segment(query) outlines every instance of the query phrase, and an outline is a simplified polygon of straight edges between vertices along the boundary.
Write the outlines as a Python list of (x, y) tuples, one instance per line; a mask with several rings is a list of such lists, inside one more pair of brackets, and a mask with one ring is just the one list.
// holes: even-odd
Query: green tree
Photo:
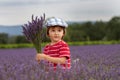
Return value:
[(8, 34), (6, 33), (0, 33), (0, 44), (7, 44), (8, 42)]
[(108, 40), (120, 40), (120, 16), (115, 16), (117, 17), (114, 17), (109, 21), (106, 29), (107, 31), (106, 36)]
[(78, 41), (82, 40), (82, 35), (80, 34), (82, 29), (81, 30), (81, 26), (80, 23), (74, 23), (70, 24), (67, 30), (67, 36), (70, 42), (71, 41)]
[(82, 24), (82, 31), (84, 31), (84, 36), (85, 40), (89, 40), (87, 39), (91, 40), (94, 40), (94, 36), (93, 32), (95, 32), (94, 26), (93, 26), (92, 22), (89, 21)]
[(15, 42), (15, 43), (19, 43), (17, 44), (22, 43), (30, 43), (26, 40), (25, 36), (19, 35), (17, 37), (16, 35)]
[(93, 35), (93, 40), (103, 40), (104, 36), (105, 38), (106, 29), (105, 31), (106, 27), (106, 22), (100, 21), (96, 21), (94, 24), (93, 29), (94, 27), (94, 32), (92, 33)]

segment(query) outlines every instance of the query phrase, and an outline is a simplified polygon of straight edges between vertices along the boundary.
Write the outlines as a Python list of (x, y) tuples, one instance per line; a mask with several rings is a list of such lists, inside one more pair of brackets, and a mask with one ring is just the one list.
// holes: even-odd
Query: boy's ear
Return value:
[(62, 37), (66, 36), (65, 35), (64, 33)]

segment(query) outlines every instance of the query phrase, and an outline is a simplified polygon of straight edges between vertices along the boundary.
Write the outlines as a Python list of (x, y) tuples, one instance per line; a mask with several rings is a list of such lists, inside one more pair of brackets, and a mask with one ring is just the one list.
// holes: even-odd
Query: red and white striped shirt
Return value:
[[(49, 56), (58, 58), (62, 57), (66, 57), (66, 59), (67, 59), (65, 64), (60, 64), (60, 67), (61, 65), (63, 69), (70, 69), (71, 65), (70, 55), (70, 51), (68, 46), (66, 42), (62, 41), (59, 41), (59, 42), (53, 45), (46, 45), (44, 49), (44, 54), (49, 55)], [(58, 64), (50, 62), (48, 62), (49, 66), (53, 66), (54, 68), (55, 69), (56, 69)]]

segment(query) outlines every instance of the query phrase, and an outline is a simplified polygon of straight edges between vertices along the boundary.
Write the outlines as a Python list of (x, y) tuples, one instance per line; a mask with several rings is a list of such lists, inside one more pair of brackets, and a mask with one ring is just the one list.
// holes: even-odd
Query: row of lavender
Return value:
[(53, 71), (51, 68), (50, 70), (46, 72), (44, 69), (44, 62), (41, 62), (39, 65), (35, 60), (35, 53), (36, 55), (35, 49), (31, 48), (15, 49), (0, 49), (0, 80), (120, 80), (120, 45), (118, 44), (114, 45), (107, 45), (81, 46), (70, 46), (72, 62), (72, 66), (70, 70), (63, 70), (59, 68), (58, 69), (57, 71)]

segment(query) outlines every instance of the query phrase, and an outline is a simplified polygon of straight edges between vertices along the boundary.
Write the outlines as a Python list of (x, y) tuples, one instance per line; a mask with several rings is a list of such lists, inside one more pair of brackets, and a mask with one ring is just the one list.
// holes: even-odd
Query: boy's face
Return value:
[(49, 36), (52, 42), (57, 42), (61, 40), (64, 35), (64, 32), (62, 27), (57, 26), (55, 27), (50, 27), (48, 36)]

